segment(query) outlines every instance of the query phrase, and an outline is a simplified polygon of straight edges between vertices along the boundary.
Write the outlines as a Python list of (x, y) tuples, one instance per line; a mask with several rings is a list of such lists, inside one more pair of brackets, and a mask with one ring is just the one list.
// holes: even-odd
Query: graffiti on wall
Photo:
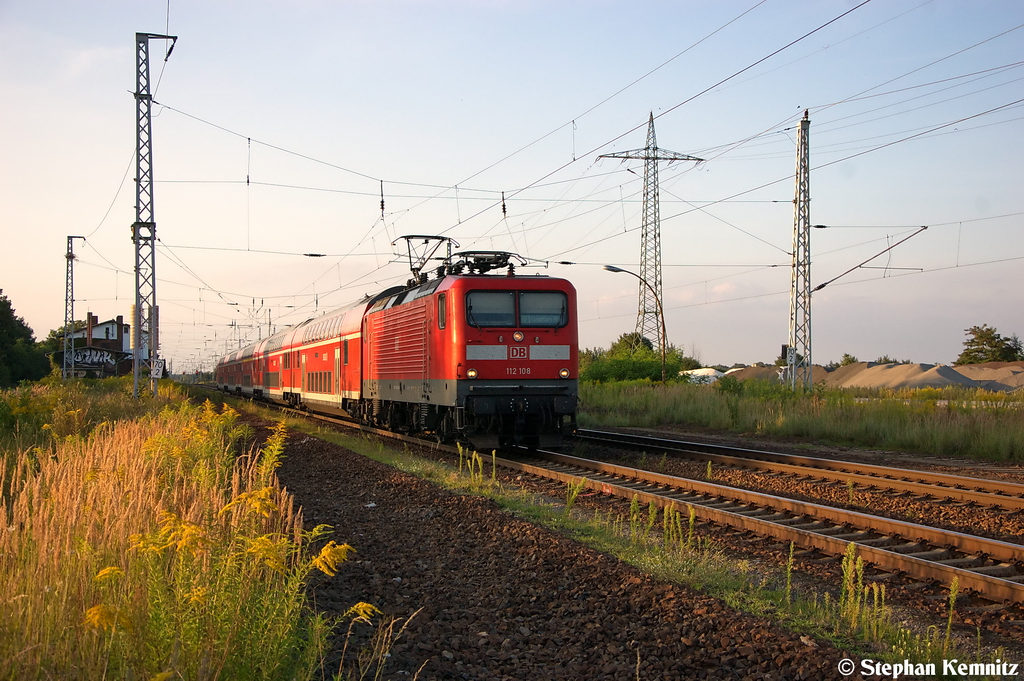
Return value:
[(110, 365), (114, 365), (117, 360), (114, 352), (108, 350), (95, 348), (79, 348), (74, 350), (73, 359), (76, 366), (92, 366), (99, 367), (105, 364)]

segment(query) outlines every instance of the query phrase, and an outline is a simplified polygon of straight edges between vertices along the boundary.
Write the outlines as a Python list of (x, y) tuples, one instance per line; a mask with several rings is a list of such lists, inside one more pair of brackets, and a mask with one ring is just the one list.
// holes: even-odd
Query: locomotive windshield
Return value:
[[(466, 312), (467, 322), (473, 327), (562, 327), (567, 325), (568, 321), (566, 293), (558, 291), (524, 291), (517, 294), (511, 291), (472, 291), (466, 295)], [(518, 298), (518, 325), (517, 322), (517, 296)]]
[(519, 292), (520, 327), (564, 327), (567, 323), (567, 296), (561, 291), (537, 292)]
[(473, 291), (468, 293), (466, 298), (467, 320), (470, 325), (480, 327), (515, 327), (515, 308), (514, 293), (510, 291)]

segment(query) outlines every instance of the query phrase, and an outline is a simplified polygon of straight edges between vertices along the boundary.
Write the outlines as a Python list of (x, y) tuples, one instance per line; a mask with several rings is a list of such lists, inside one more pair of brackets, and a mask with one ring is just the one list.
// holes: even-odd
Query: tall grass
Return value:
[(808, 394), (793, 394), (780, 385), (757, 381), (735, 382), (724, 382), (721, 387), (680, 384), (665, 387), (648, 382), (590, 383), (581, 384), (580, 424), (589, 427), (686, 425), (741, 433), (788, 437), (838, 444), (1000, 460), (1024, 458), (1024, 411), (1017, 396), (997, 396), (979, 391), (876, 391), (876, 396), (869, 400), (844, 391), (818, 389)]
[[(4, 397), (21, 430), (9, 435), (8, 442), (28, 443), (42, 433), (49, 439), (26, 450), (7, 450), (9, 463), (0, 474), (4, 494), (0, 527), (0, 678), (22, 679), (310, 678), (319, 666), (330, 628), (329, 623), (305, 610), (305, 583), (314, 571), (332, 574), (353, 549), (330, 541), (314, 556), (307, 548), (330, 531), (325, 525), (305, 533), (291, 497), (275, 481), (286, 437), (280, 426), (262, 448), (236, 459), (234, 441), (248, 433), (229, 407), (218, 412), (211, 404), (165, 406), (164, 399), (148, 405), (160, 411), (134, 420), (114, 420), (103, 411), (106, 398), (65, 411), (63, 401), (74, 384), (46, 395), (43, 389), (27, 389), (44, 403), (38, 406), (25, 394)], [(365, 603), (350, 616), (370, 616)], [(55, 421), (37, 424), (43, 413), (50, 413)], [(73, 411), (73, 428), (62, 421)]]
[(183, 393), (168, 381), (161, 382), (156, 399), (133, 400), (131, 378), (62, 381), (50, 377), (38, 383), (0, 392), (0, 451), (24, 450), (34, 446), (45, 446), (66, 437), (86, 434), (100, 423), (134, 419), (182, 399)]

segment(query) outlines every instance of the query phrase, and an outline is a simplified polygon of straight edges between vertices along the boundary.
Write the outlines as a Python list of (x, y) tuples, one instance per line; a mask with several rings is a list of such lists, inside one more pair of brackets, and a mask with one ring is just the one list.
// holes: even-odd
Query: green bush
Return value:
[[(662, 364), (660, 359), (628, 358), (612, 358), (598, 360), (590, 363), (581, 375), (582, 380), (601, 382), (643, 380), (660, 381), (662, 377)], [(680, 364), (678, 360), (668, 360), (665, 364), (665, 373), (667, 377), (675, 380), (679, 378)]]

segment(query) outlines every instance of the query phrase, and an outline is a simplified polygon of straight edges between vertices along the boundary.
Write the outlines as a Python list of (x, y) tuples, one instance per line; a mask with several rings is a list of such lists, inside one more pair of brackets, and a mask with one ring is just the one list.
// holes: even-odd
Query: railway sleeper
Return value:
[(819, 534), (834, 537), (838, 535), (849, 533), (852, 528), (846, 525), (837, 525), (826, 530), (823, 530), (817, 533)]
[(747, 511), (737, 511), (737, 513), (745, 516), (762, 520), (767, 520), (777, 514), (771, 509), (761, 507), (757, 507)]
[(878, 548), (885, 548), (901, 541), (901, 540), (895, 537), (885, 535), (874, 539), (870, 539), (858, 542), (859, 543), (866, 546)]
[(794, 529), (798, 529), (818, 533), (820, 534), (820, 530), (826, 530), (835, 527), (821, 521), (815, 521), (811, 522), (806, 522), (802, 524), (788, 525)]
[(942, 564), (952, 567), (963, 568), (968, 568), (979, 567), (985, 564), (985, 558), (978, 556), (965, 556), (967, 557), (953, 558), (937, 561)]
[[(782, 524), (781, 520), (782, 521), (792, 519), (792, 517), (789, 513), (783, 512), (772, 512), (771, 515), (763, 516), (759, 519), (778, 524)], [(770, 511), (772, 509), (765, 509)]]
[(863, 543), (863, 539), (871, 536), (871, 533), (866, 531), (857, 531), (844, 534), (832, 535), (833, 538), (838, 540), (850, 542)]
[(969, 571), (988, 576), (1002, 578), (1008, 578), (1017, 576), (1017, 570), (1012, 564), (1004, 563), (1000, 563), (995, 565), (970, 568)]
[(889, 551), (903, 555), (922, 552), (930, 549), (926, 545), (916, 542), (910, 542), (899, 545), (885, 547)]
[(731, 511), (737, 508), (741, 508), (743, 506), (733, 501), (722, 501), (720, 502), (703, 504), (704, 507), (717, 510), (726, 510)]
[(929, 561), (940, 562), (944, 559), (951, 559), (953, 557), (950, 551), (946, 549), (936, 549), (924, 551), (907, 553), (903, 555)]

